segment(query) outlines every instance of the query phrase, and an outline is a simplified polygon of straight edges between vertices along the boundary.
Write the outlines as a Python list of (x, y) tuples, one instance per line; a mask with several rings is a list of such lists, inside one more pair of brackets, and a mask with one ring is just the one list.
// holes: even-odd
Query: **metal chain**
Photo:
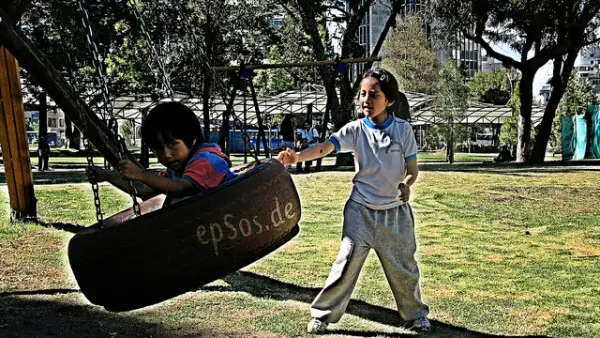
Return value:
[[(91, 176), (88, 180), (92, 187), (94, 198), (94, 203), (96, 211), (96, 218), (99, 224), (103, 224), (103, 214), (101, 206), (101, 202), (99, 192), (99, 187), (98, 183), (96, 179)], [(84, 137), (83, 142), (86, 149), (86, 157), (88, 165), (90, 168), (94, 166), (92, 153), (93, 149), (88, 139)]]
[[(129, 191), (130, 195), (132, 196), (133, 204), (132, 208), (136, 216), (141, 216), (141, 207), (137, 199), (138, 193), (132, 181), (128, 179)], [(126, 159), (124, 153), (125, 155), (125, 139), (118, 134), (118, 125), (115, 119), (115, 123), (113, 124), (114, 132), (117, 136), (121, 153), (121, 159)]]
[[(67, 40), (62, 29), (58, 28), (57, 30), (60, 38), (62, 51), (67, 56), (67, 68), (71, 87), (78, 93), (78, 88), (80, 88), (79, 82), (74, 72), (75, 64), (71, 58), (71, 54), (66, 51), (67, 44)], [(103, 215), (99, 191), (99, 187), (96, 180), (91, 177), (88, 180), (92, 187), (96, 215), (96, 219), (99, 224), (103, 224)], [(82, 124), (82, 128), (83, 142), (86, 149), (86, 159), (89, 167), (93, 167), (92, 147), (87, 138), (85, 138), (86, 131), (85, 124)], [(60, 6), (58, 8), (62, 18), (65, 18)]]
[[(104, 118), (105, 122), (109, 116), (110, 118), (109, 129), (112, 124), (114, 137), (119, 147), (119, 155), (121, 159), (126, 159), (126, 152), (124, 146), (122, 137), (118, 134), (118, 124), (113, 115), (114, 108), (112, 102), (109, 98), (108, 79), (105, 74), (101, 57), (94, 39), (93, 32), (86, 4), (86, 0), (78, 0), (78, 6), (82, 13), (82, 22), (86, 30), (86, 34), (88, 46), (92, 53), (94, 65), (96, 69), (98, 84), (102, 91), (102, 96), (104, 103), (103, 107), (105, 113)], [(137, 192), (133, 185), (132, 181), (128, 179), (129, 191), (133, 201), (133, 209), (136, 216), (141, 216), (141, 211), (137, 199)], [(92, 186), (95, 192), (98, 190), (97, 183), (93, 181)], [(91, 146), (87, 138), (84, 142), (90, 151)], [(95, 198), (95, 202), (98, 213), (99, 203), (99, 199)], [(88, 154), (88, 165), (93, 165), (93, 162)]]
[[(223, 103), (227, 108), (227, 98), (231, 95), (225, 86), (218, 79), (217, 73), (210, 64), (207, 57), (202, 48), (198, 48), (200, 45), (194, 29), (194, 25), (189, 16), (184, 15), (184, 11), (180, 1), (182, 0), (175, 0), (174, 2), (181, 18), (186, 22), (186, 27), (189, 31), (196, 49), (199, 53), (201, 60), (205, 65), (207, 70), (210, 72), (209, 76), (213, 79), (220, 92)], [(241, 127), (241, 136), (246, 148), (252, 155), (256, 162), (260, 162), (258, 158), (258, 152), (259, 146), (253, 148), (250, 142), (250, 138), (246, 131), (246, 126), (235, 113), (235, 112), (232, 108), (229, 112), (233, 118), (234, 122), (238, 122)], [(233, 90), (236, 90), (235, 85)]]
[(89, 48), (93, 57), (93, 62), (97, 76), (97, 82), (102, 91), (104, 104), (103, 108), (104, 108), (103, 120), (105, 120), (112, 116), (112, 111), (113, 107), (112, 103), (109, 99), (108, 83), (108, 79), (104, 74), (103, 63), (96, 43), (94, 39), (93, 32), (86, 4), (86, 0), (78, 0), (78, 4), (79, 8), (82, 13), (82, 21), (83, 25), (86, 29), (86, 36)]
[(127, 2), (133, 9), (134, 14), (144, 36), (144, 40), (159, 68), (162, 82), (166, 89), (167, 93), (169, 97), (173, 98), (174, 94), (171, 86), (169, 77), (167, 75), (165, 66), (157, 51), (150, 35), (146, 27), (145, 21), (142, 14), (139, 9), (136, 3), (132, 0), (127, 0)]

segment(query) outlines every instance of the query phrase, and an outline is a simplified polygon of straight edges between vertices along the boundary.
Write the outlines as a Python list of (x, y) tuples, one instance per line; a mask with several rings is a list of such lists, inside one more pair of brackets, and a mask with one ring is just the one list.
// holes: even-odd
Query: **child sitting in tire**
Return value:
[(123, 191), (129, 192), (129, 180), (133, 181), (139, 197), (145, 200), (160, 194), (167, 195), (163, 207), (170, 205), (178, 201), (217, 186), (235, 177), (234, 173), (230, 171), (231, 162), (216, 144), (205, 142), (198, 119), (192, 110), (183, 104), (176, 102), (168, 102), (159, 104), (151, 110), (142, 123), (142, 135), (147, 145), (155, 154), (159, 162), (167, 168), (158, 175), (138, 166), (130, 160), (120, 160), (117, 172), (96, 167), (90, 167), (86, 169), (87, 176), (99, 182), (106, 181)]

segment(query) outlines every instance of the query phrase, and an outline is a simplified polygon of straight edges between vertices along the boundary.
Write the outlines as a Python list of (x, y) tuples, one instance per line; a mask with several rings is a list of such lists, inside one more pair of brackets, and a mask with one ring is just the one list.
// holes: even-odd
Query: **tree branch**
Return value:
[(484, 40), (481, 36), (475, 36), (468, 33), (465, 29), (461, 29), (461, 33), (468, 39), (473, 41), (479, 44), (487, 51), (489, 55), (502, 62), (506, 66), (515, 68), (520, 69), (522, 64), (516, 60), (510, 57), (500, 53), (493, 49), (489, 43)]
[(295, 23), (299, 25), (301, 24), (300, 19), (296, 16), (296, 12), (292, 11), (288, 6), (285, 0), (279, 0), (275, 2), (278, 3), (286, 12), (292, 19), (294, 22)]
[[(371, 57), (377, 57), (386, 38), (390, 29), (396, 24), (396, 19), (398, 14), (404, 6), (404, 1), (395, 0), (391, 9), (390, 15), (387, 20), (385, 25), (371, 54)], [(353, 91), (357, 91), (360, 85), (361, 80), (358, 76), (357, 78), (352, 86)], [(373, 62), (365, 64), (365, 69), (368, 69), (372, 67)]]
[(348, 24), (346, 31), (351, 33), (354, 34), (354, 33), (358, 28), (364, 17), (366, 13), (375, 0), (365, 0), (361, 7), (358, 9), (355, 15), (353, 15), (352, 20), (349, 21)]

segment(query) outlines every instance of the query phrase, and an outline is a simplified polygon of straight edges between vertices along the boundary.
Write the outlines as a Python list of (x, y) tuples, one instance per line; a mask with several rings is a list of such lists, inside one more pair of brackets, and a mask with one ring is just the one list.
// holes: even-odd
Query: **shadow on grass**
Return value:
[(469, 172), (516, 175), (520, 173), (524, 174), (531, 173), (563, 173), (587, 171), (600, 172), (600, 160), (582, 160), (580, 161), (558, 161), (548, 162), (538, 165), (532, 165), (521, 163), (492, 163), (488, 162), (482, 163), (457, 163), (453, 164), (443, 163), (419, 163), (420, 170), (427, 171), (436, 171), (443, 172), (447, 171), (454, 172)]
[[(548, 162), (538, 165), (531, 165), (520, 163), (505, 163), (477, 162), (469, 163), (465, 162), (450, 164), (443, 162), (419, 162), (419, 168), (421, 171), (442, 172), (463, 172), (484, 173), (504, 175), (527, 175), (533, 173), (559, 173), (582, 172), (600, 172), (600, 160), (583, 160), (581, 161), (560, 161)], [(355, 168), (352, 166), (323, 166), (320, 172), (354, 172)], [(296, 175), (307, 174), (305, 173), (297, 173), (294, 167), (288, 171)]]
[[(303, 287), (279, 281), (268, 277), (245, 271), (240, 271), (226, 276), (223, 280), (230, 286), (208, 286), (201, 289), (208, 291), (237, 291), (246, 292), (256, 297), (280, 300), (293, 300), (307, 303), (311, 303), (321, 289)], [(346, 313), (350, 314), (375, 322), (395, 327), (403, 324), (397, 311), (353, 299), (348, 306)], [(501, 337), (507, 338), (511, 336), (498, 336), (472, 331), (441, 322), (432, 320), (432, 332), (428, 333), (426, 337), (484, 337), (488, 338)], [(398, 334), (382, 332), (341, 330), (331, 330), (327, 333), (363, 337), (379, 336), (398, 337), (415, 337), (415, 334)], [(538, 337), (542, 338), (548, 336), (517, 336), (531, 338)]]
[[(77, 338), (84, 337), (155, 337), (159, 338), (176, 337), (182, 337), (182, 335), (153, 323), (148, 323), (135, 318), (121, 315), (116, 315), (102, 310), (98, 307), (60, 301), (48, 298), (45, 294), (52, 295), (59, 293), (69, 293), (77, 290), (51, 290), (27, 291), (0, 294), (0, 338), (51, 337)], [(201, 336), (202, 332), (196, 332), (195, 336)], [(33, 298), (29, 295), (36, 295), (40, 297)]]

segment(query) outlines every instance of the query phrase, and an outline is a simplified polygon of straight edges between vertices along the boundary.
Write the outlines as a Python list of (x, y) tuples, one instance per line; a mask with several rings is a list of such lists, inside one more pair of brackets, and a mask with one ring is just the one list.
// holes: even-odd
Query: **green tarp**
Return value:
[(563, 160), (580, 160), (585, 158), (587, 142), (587, 125), (585, 115), (568, 116), (562, 116), (562, 132), (563, 140), (562, 144), (563, 148)]
[(574, 140), (574, 136), (573, 119), (574, 118), (562, 115), (561, 119), (562, 131), (562, 160), (569, 160), (573, 159), (575, 145)]
[(591, 124), (590, 133), (589, 137), (591, 142), (590, 141), (588, 156), (589, 158), (598, 159), (600, 158), (600, 106), (588, 106), (588, 114), (589, 120)]
[(587, 158), (600, 159), (600, 106), (595, 106), (589, 106), (585, 114), (579, 114), (572, 116), (562, 116), (562, 154), (563, 160), (580, 160)]

